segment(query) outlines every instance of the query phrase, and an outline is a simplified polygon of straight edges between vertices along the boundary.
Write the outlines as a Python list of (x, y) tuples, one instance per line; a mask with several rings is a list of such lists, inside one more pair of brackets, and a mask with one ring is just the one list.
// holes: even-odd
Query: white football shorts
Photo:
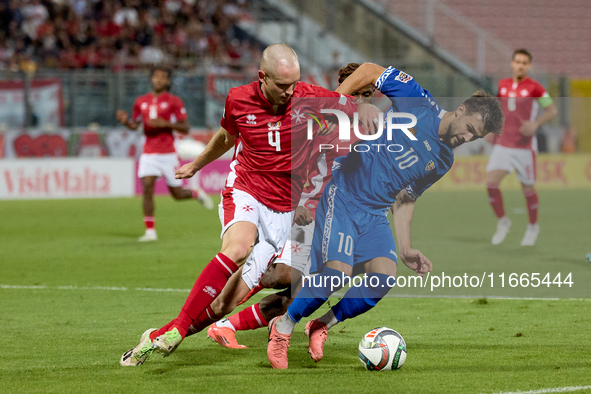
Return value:
[(305, 275), (309, 275), (310, 265), (311, 259), (310, 255), (315, 222), (314, 221), (304, 227), (296, 224), (292, 226), (290, 237), (287, 242), (282, 253), (275, 261), (276, 264), (281, 263), (293, 268)]
[(251, 289), (257, 285), (264, 273), (282, 251), (290, 233), (292, 218), (292, 212), (279, 212), (268, 208), (246, 192), (232, 188), (227, 188), (222, 191), (222, 199), (219, 205), (219, 215), (222, 226), (222, 236), (232, 224), (242, 221), (251, 222), (257, 226), (258, 236), (258, 241), (253, 248), (243, 267), (242, 278)]
[(180, 165), (179, 159), (176, 153), (158, 154), (153, 153), (149, 154), (142, 153), (139, 158), (138, 173), (138, 177), (141, 178), (149, 176), (164, 177), (168, 186), (173, 187), (181, 187), (183, 183), (181, 179), (175, 179), (175, 174)]
[(515, 170), (518, 180), (525, 185), (530, 186), (535, 184), (536, 174), (536, 154), (534, 150), (528, 149), (509, 148), (499, 145), (495, 145), (492, 149), (486, 169), (487, 173), (496, 170), (504, 170), (511, 173)]

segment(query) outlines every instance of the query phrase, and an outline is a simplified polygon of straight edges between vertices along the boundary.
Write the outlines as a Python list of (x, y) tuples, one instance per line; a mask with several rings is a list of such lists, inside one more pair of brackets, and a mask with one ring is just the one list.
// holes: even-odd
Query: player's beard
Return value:
[(444, 144), (452, 149), (462, 144), (458, 144), (458, 140), (457, 137), (454, 143), (454, 139), (456, 136), (452, 134), (452, 129), (451, 124), (449, 124), (445, 134), (444, 135), (441, 139)]

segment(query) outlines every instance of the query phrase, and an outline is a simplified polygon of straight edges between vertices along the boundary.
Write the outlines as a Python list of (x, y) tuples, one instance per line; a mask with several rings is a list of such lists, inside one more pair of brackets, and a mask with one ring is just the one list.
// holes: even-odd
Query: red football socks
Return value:
[(501, 192), (499, 188), (499, 184), (487, 183), (487, 189), (489, 197), (489, 201), (492, 207), (495, 214), (499, 219), (505, 216), (503, 204), (503, 198)]
[(197, 279), (178, 316), (178, 317), (165, 326), (153, 333), (150, 337), (154, 338), (175, 327), (184, 339), (191, 325), (204, 313), (207, 308), (219, 294), (230, 277), (239, 268), (231, 259), (219, 252), (203, 270)]
[(524, 197), (525, 195), (529, 219), (529, 224), (533, 224), (537, 223), (538, 211), (538, 199), (537, 192), (534, 190), (530, 191), (524, 192)]
[(268, 326), (268, 322), (264, 319), (261, 313), (259, 307), (258, 303), (254, 305), (246, 308), (240, 312), (233, 315), (228, 319), (234, 328), (238, 331), (246, 330), (250, 330)]
[(186, 336), (193, 335), (201, 331), (210, 325), (222, 318), (222, 316), (217, 316), (213, 311), (209, 305), (204, 312), (200, 315), (198, 319), (193, 322), (188, 331)]
[(145, 225), (145, 228), (148, 229), (154, 229), (155, 225), (155, 218), (152, 216), (144, 216), (143, 220)]

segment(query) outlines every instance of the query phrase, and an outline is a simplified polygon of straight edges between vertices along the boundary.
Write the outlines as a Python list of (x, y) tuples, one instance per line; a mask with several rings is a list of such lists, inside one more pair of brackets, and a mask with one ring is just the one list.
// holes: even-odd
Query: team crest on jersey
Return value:
[(246, 124), (256, 125), (256, 116), (252, 114), (248, 114), (246, 117), (247, 119)]
[(524, 89), (522, 90), (520, 91), (522, 92), (520, 92), (523, 97), (527, 97), (529, 94), (528, 90)]
[(141, 109), (144, 110), (148, 107), (148, 104), (145, 102), (141, 104)]
[(163, 101), (160, 105), (160, 106), (162, 109), (166, 109), (168, 107), (168, 103), (164, 102)]
[(295, 119), (296, 124), (302, 123), (306, 118), (305, 117), (305, 113), (300, 113), (301, 111), (301, 109), (295, 109), (292, 111), (291, 118), (292, 122)]
[(277, 122), (268, 122), (268, 127), (269, 131), (274, 131), (279, 130), (281, 126), (281, 122), (279, 121)]
[(433, 161), (431, 160), (427, 165), (425, 168), (426, 171), (430, 171), (434, 169), (435, 167), (435, 165)]
[(406, 83), (413, 79), (413, 77), (401, 71), (400, 71), (398, 75), (395, 78), (395, 80), (397, 80), (403, 83)]

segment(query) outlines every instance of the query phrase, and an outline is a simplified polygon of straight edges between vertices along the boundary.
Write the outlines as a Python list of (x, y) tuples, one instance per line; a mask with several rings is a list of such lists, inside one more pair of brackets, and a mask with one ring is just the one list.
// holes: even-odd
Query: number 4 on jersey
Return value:
[(268, 141), (270, 145), (276, 148), (276, 151), (281, 151), (280, 138), (280, 132), (278, 131), (269, 131), (268, 134)]

